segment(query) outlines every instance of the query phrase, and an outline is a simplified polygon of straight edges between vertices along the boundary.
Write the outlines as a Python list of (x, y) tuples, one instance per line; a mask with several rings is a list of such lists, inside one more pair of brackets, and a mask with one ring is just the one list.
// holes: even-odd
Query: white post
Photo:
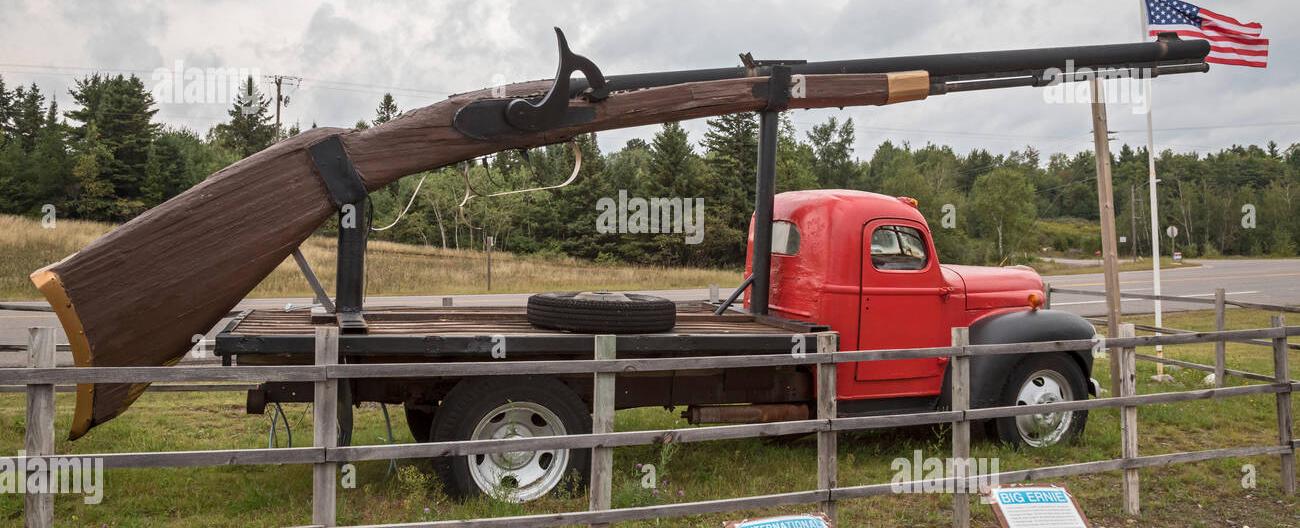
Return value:
[[(1159, 225), (1157, 180), (1155, 166), (1152, 115), (1152, 81), (1148, 78), (1144, 80), (1147, 97), (1148, 110), (1146, 115), (1147, 127), (1149, 204), (1151, 219), (1152, 264), (1153, 295), (1159, 297), (1161, 293), (1161, 253), (1159, 240), (1161, 235)], [(1162, 302), (1159, 298), (1153, 301), (1154, 313), (1154, 323), (1156, 327), (1163, 328), (1162, 313)], [(1163, 358), (1163, 345), (1155, 345), (1157, 357)], [(1157, 374), (1163, 374), (1163, 363), (1157, 363)], [(1162, 334), (1155, 332), (1157, 336)]]
[[(589, 511), (609, 510), (612, 506), (613, 449), (609, 447), (593, 447), (591, 454), (589, 493)], [(615, 384), (616, 374), (611, 372), (594, 373), (593, 392), (592, 433), (614, 433), (614, 424), (616, 389)], [(600, 360), (617, 359), (617, 335), (598, 335), (594, 337), (595, 359)], [(610, 525), (593, 523), (591, 527), (604, 527)]]
[[(54, 455), (55, 386), (51, 384), (33, 384), (27, 386), (27, 407), (25, 429), (25, 454), (29, 456)], [(32, 368), (54, 368), (55, 364), (56, 333), (52, 327), (29, 328), (28, 366)], [(25, 528), (48, 528), (53, 526), (53, 495), (49, 493), (33, 493), (29, 491), (24, 497), (25, 513)]]
[[(832, 490), (837, 487), (838, 477), (837, 440), (837, 432), (831, 428), (817, 433), (818, 461), (818, 488), (824, 490)], [(817, 364), (817, 419), (822, 420), (831, 420), (837, 418), (837, 365), (831, 361)], [(817, 334), (817, 353), (835, 353), (838, 349), (838, 335), (831, 333)], [(838, 524), (837, 503), (832, 497), (819, 505), (822, 512), (830, 518), (833, 524)]]
[[(314, 447), (326, 449), (337, 447), (338, 437), (337, 407), (338, 403), (338, 379), (327, 379), (315, 382), (314, 393), (314, 426), (313, 443)], [(324, 462), (313, 465), (313, 479), (312, 514), (314, 525), (329, 527), (335, 526), (337, 513), (336, 478), (337, 463)], [(315, 364), (320, 365), (338, 364), (338, 344), (339, 329), (334, 326), (317, 326), (315, 336)]]
[[(1155, 165), (1153, 131), (1153, 85), (1149, 75), (1143, 78), (1146, 100), (1146, 113), (1148, 160), (1149, 205), (1151, 225), (1153, 296), (1161, 296), (1160, 232), (1159, 225), (1157, 180)], [(1137, 0), (1141, 8), (1141, 41), (1146, 42), (1149, 38), (1147, 23), (1149, 17), (1145, 0)], [(1153, 302), (1154, 314), (1154, 325), (1159, 328), (1163, 328), (1162, 313), (1162, 301), (1156, 298)], [(1163, 358), (1163, 346), (1158, 344), (1155, 348), (1157, 357)], [(1164, 364), (1157, 362), (1157, 376), (1164, 374)], [(1157, 331), (1155, 335), (1162, 335)]]
[[(1295, 457), (1296, 451), (1292, 432), (1293, 424), (1292, 406), (1291, 399), (1292, 393), (1289, 391), (1276, 393), (1276, 405), (1279, 443), (1283, 448), (1290, 447), (1289, 452), (1283, 452), (1280, 457), (1282, 491), (1287, 495), (1294, 495), (1296, 491), (1296, 474)], [(1290, 377), (1287, 338), (1283, 335), (1273, 340), (1275, 376), (1275, 382), (1279, 384), (1290, 384)], [(1281, 315), (1274, 315), (1272, 319), (1272, 327), (1280, 329), (1285, 327), (1284, 320)]]
[[(1126, 461), (1138, 457), (1138, 436), (1137, 432), (1138, 406), (1121, 406), (1121, 434), (1122, 456)], [(1120, 363), (1121, 379), (1119, 396), (1136, 396), (1136, 360), (1134, 347), (1124, 347), (1111, 359)], [(1139, 474), (1138, 469), (1124, 469), (1122, 489), (1124, 495), (1123, 508), (1128, 515), (1138, 515), (1140, 511), (1140, 495)], [(1135, 336), (1135, 326), (1129, 322), (1119, 326), (1119, 338), (1130, 338)]]
[[(1215, 387), (1220, 388), (1225, 387), (1226, 379), (1226, 341), (1220, 338), (1215, 344)], [(1216, 331), (1222, 332), (1226, 330), (1226, 301), (1224, 288), (1216, 288), (1215, 293), (1215, 317)]]
[[(969, 495), (970, 472), (974, 465), (967, 463), (970, 459), (971, 425), (969, 421), (963, 420), (953, 423), (952, 444), (953, 467), (958, 470), (956, 476), (962, 479), (956, 483), (953, 506), (954, 515), (953, 524), (955, 528), (966, 528), (970, 526), (971, 515)], [(970, 407), (970, 358), (964, 355), (964, 348), (961, 355), (956, 355), (952, 358), (950, 371), (951, 383), (951, 410), (956, 411), (967, 411)], [(951, 328), (951, 345), (955, 347), (966, 347), (969, 343), (969, 328)]]

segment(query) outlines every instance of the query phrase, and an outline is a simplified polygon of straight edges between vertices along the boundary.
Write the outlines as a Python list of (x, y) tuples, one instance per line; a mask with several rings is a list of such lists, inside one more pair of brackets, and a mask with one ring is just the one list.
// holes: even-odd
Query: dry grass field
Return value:
[[(502, 293), (570, 290), (599, 288), (617, 290), (698, 288), (713, 284), (730, 286), (740, 282), (740, 271), (652, 266), (606, 266), (571, 258), (549, 256), (545, 257), (493, 252), (493, 292)], [(485, 267), (486, 256), (483, 252), (371, 241), (367, 255), (367, 294), (372, 295), (420, 295), (486, 293)], [(36, 300), (40, 296), (27, 278), (32, 271), (61, 259), (85, 246), (113, 227), (108, 224), (67, 220), (59, 220), (53, 229), (43, 229), (38, 220), (0, 214), (0, 300)], [(252, 297), (307, 297), (311, 294), (306, 282), (290, 257), (252, 292)], [(335, 269), (335, 238), (316, 235), (303, 246), (304, 253), (327, 289), (331, 291)]]

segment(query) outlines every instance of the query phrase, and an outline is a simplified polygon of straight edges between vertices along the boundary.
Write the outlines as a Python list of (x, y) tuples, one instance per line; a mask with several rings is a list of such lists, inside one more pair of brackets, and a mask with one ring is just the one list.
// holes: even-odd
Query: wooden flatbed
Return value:
[[(364, 312), (368, 333), (339, 335), (340, 360), (347, 363), (399, 363), (460, 361), (593, 359), (594, 335), (535, 328), (527, 322), (524, 307), (377, 307)], [(714, 316), (715, 305), (700, 301), (679, 303), (676, 326), (663, 333), (617, 335), (617, 355), (621, 358), (692, 357), (759, 354), (790, 354), (797, 335), (828, 330), (826, 326), (731, 310)], [(811, 398), (812, 380), (806, 367), (761, 367), (619, 374), (618, 408), (758, 402), (805, 402)], [(261, 309), (242, 312), (216, 337), (216, 353), (226, 365), (281, 365), (313, 363), (315, 326), (336, 324), (331, 316), (313, 318), (311, 311)], [(433, 409), (458, 380), (452, 378), (351, 380), (346, 391), (351, 402), (371, 401), (406, 405), (408, 409)], [(261, 413), (268, 402), (310, 402), (312, 388), (306, 383), (266, 383), (249, 392), (249, 412)], [(585, 400), (589, 399), (591, 376), (559, 376)], [(504, 341), (505, 359), (492, 356), (493, 348)]]
[[(497, 337), (505, 337), (507, 359), (591, 359), (593, 351), (592, 335), (536, 328), (527, 322), (524, 307), (378, 307), (364, 312), (368, 328), (366, 334), (345, 334), (340, 337), (340, 353), (346, 358), (373, 361), (487, 360)], [(618, 336), (619, 357), (670, 357), (778, 353), (790, 353), (793, 335), (828, 330), (823, 325), (750, 314), (734, 310), (714, 316), (715, 305), (701, 301), (678, 303), (677, 325), (668, 332)], [(241, 313), (216, 337), (216, 353), (227, 364), (278, 364), (303, 362), (311, 359), (316, 324), (334, 324), (331, 319), (316, 323), (308, 310), (257, 309)]]

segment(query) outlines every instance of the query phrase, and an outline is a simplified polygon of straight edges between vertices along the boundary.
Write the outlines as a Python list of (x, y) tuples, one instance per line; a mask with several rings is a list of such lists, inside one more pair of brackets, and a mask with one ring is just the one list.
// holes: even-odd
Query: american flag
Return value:
[(1173, 32), (1184, 38), (1208, 40), (1212, 48), (1205, 62), (1221, 64), (1264, 68), (1267, 64), (1269, 40), (1261, 37), (1262, 25), (1257, 22), (1243, 23), (1234, 18), (1214, 12), (1180, 0), (1145, 0), (1146, 6), (1148, 35), (1153, 36), (1166, 32)]

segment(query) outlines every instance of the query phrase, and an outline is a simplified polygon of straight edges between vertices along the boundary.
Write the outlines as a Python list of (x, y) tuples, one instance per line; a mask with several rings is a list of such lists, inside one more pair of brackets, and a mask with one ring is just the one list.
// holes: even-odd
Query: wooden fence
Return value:
[[(1121, 337), (1102, 341), (1122, 366), (1121, 393), (1112, 397), (1024, 406), (969, 409), (969, 362), (973, 356), (1092, 350), (1093, 339), (1000, 345), (970, 345), (966, 328), (954, 329), (951, 347), (836, 352), (836, 333), (805, 334), (803, 338), (815, 340), (817, 351), (804, 354), (685, 358), (617, 359), (617, 337), (596, 335), (593, 360), (398, 364), (338, 364), (338, 328), (317, 327), (315, 364), (291, 366), (52, 368), (55, 332), (50, 328), (32, 329), (30, 342), (31, 368), (0, 368), (0, 384), (27, 385), (28, 403), (25, 457), (7, 457), (14, 464), (53, 456), (54, 385), (79, 383), (308, 382), (315, 383), (314, 447), (167, 452), (80, 454), (74, 456), (100, 458), (105, 468), (163, 468), (273, 464), (313, 464), (313, 526), (335, 526), (337, 469), (340, 464), (369, 460), (421, 458), (549, 449), (593, 449), (588, 510), (501, 518), (437, 521), (399, 526), (538, 527), (577, 524), (602, 525), (615, 522), (796, 505), (813, 505), (835, 518), (838, 501), (891, 494), (897, 482), (843, 486), (837, 480), (836, 439), (840, 431), (951, 423), (953, 458), (970, 455), (970, 422), (1018, 415), (1119, 407), (1122, 415), (1122, 453), (1120, 458), (997, 473), (998, 483), (1010, 483), (1121, 470), (1124, 511), (1134, 515), (1140, 510), (1138, 473), (1143, 468), (1232, 457), (1278, 456), (1281, 461), (1281, 483), (1287, 493), (1294, 493), (1296, 441), (1292, 437), (1291, 395), (1300, 385), (1288, 377), (1287, 336), (1300, 335), (1300, 327), (1286, 327), (1278, 316), (1270, 328), (1135, 337), (1133, 324), (1121, 326)], [(339, 447), (334, 444), (338, 379), (567, 374), (594, 374), (593, 433), (564, 436)], [(817, 489), (766, 495), (628, 508), (610, 508), (613, 447), (696, 442), (815, 432), (818, 445)], [(808, 365), (817, 368), (817, 418), (799, 421), (628, 432), (612, 432), (615, 374), (642, 371), (711, 369), (777, 365)], [(1139, 455), (1137, 407), (1145, 405), (1256, 395), (1275, 394), (1278, 440), (1275, 444), (1153, 455)], [(860, 360), (952, 357), (952, 408), (945, 411), (866, 417), (837, 417), (835, 404), (835, 365)], [(1272, 343), (1274, 375), (1263, 384), (1138, 395), (1135, 390), (1136, 347), (1263, 339)], [(50, 495), (28, 494), (25, 513), (30, 527), (49, 527), (54, 521)], [(965, 493), (955, 493), (953, 526), (969, 526), (971, 498)], [(902, 483), (909, 486), (926, 484), (975, 490), (972, 480), (949, 477), (935, 481)]]
[[(1121, 298), (1178, 302), (1213, 306), (1217, 331), (1226, 330), (1226, 310), (1228, 306), (1284, 313), (1300, 313), (1300, 307), (1245, 302), (1228, 299), (1224, 288), (1216, 288), (1211, 299), (1190, 296), (1154, 295), (1121, 292)], [(1159, 352), (1155, 355), (1137, 354), (1137, 359), (1156, 363), (1161, 366), (1170, 365), (1213, 373), (1216, 387), (1224, 387), (1228, 376), (1234, 376), (1257, 381), (1272, 381), (1272, 375), (1228, 369), (1226, 362), (1226, 340), (1215, 341), (1215, 365), (1208, 365), (1166, 358)], [(1105, 291), (1096, 291), (1058, 288), (1048, 284), (1045, 289), (1047, 294), (1046, 307), (1050, 308), (1053, 292), (1100, 297), (1105, 297)], [(1197, 333), (1189, 330), (1145, 325), (1134, 325), (1136, 329), (1161, 334), (1182, 334)], [(1274, 345), (1271, 341), (1256, 339), (1248, 339), (1237, 341), (1245, 344), (1269, 347)], [(1105, 325), (1106, 321), (1102, 318), (1088, 318), (1091, 323)], [(1300, 344), (1286, 344), (1288, 350), (1300, 350)], [(1164, 373), (1161, 368), (1157, 373)]]

